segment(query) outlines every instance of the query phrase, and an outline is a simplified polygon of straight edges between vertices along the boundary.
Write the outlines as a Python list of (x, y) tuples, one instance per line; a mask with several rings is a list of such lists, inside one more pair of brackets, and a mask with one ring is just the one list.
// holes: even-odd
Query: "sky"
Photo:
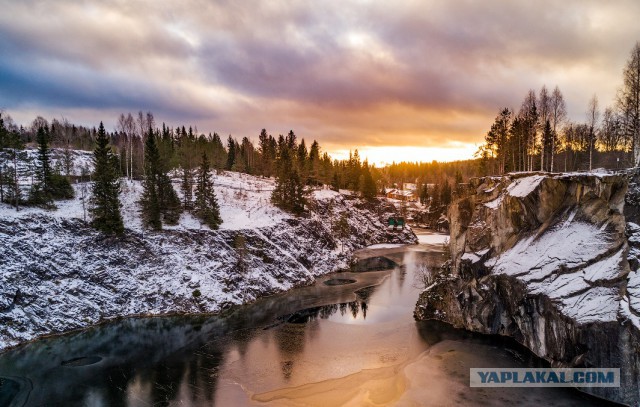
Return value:
[(356, 148), (372, 162), (450, 160), (471, 158), (501, 107), (518, 109), (528, 90), (559, 86), (565, 97), (570, 120), (584, 120), (588, 101), (595, 93), (603, 108), (613, 103), (630, 50), (640, 38), (640, 4), (637, 0), (608, 2), (583, 0), (545, 1), (377, 1), (373, 0), (273, 1), (156, 1), (98, 0), (0, 1), (0, 107), (18, 123), (29, 124), (37, 115), (93, 126), (102, 121), (113, 130), (119, 113), (152, 111), (158, 121), (171, 125), (194, 125), (202, 133), (216, 132), (256, 141), (262, 127), (276, 137), (293, 129), (300, 139), (315, 140), (336, 159)]

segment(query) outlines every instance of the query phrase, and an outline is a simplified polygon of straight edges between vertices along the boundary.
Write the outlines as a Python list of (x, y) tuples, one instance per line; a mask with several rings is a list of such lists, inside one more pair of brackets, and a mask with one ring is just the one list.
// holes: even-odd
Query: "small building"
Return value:
[(396, 189), (395, 188), (391, 189), (385, 189), (385, 194), (387, 198), (392, 199), (403, 201), (411, 202), (415, 202), (417, 199), (415, 192), (416, 191)]

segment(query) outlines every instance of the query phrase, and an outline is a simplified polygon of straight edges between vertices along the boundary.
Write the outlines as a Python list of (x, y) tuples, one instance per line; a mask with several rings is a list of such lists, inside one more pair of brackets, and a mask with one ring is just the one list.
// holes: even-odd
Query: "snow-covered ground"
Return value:
[[(274, 179), (267, 179), (234, 172), (225, 172), (221, 174), (212, 176), (214, 183), (214, 190), (220, 206), (221, 215), (223, 222), (221, 229), (229, 230), (252, 229), (273, 225), (291, 216), (270, 204), (270, 196), (275, 184)], [(126, 228), (143, 233), (143, 227), (139, 211), (139, 201), (143, 191), (142, 181), (131, 181), (122, 179), (121, 183), (122, 187), (121, 199), (123, 219)], [(55, 202), (57, 209), (46, 211), (47, 215), (59, 219), (89, 219), (88, 204), (83, 205), (83, 201), (88, 201), (91, 191), (91, 186), (89, 182), (73, 184), (76, 195), (74, 199)], [(9, 205), (0, 203), (0, 217), (9, 218), (19, 218), (29, 215), (43, 213), (42, 209), (33, 207), (23, 207), (18, 211)], [(188, 212), (184, 212), (181, 216), (179, 223), (174, 226), (165, 225), (165, 229), (188, 230), (209, 229)], [(179, 179), (173, 179), (174, 188), (181, 198)], [(324, 191), (319, 191), (318, 196), (332, 196)]]
[(449, 235), (433, 233), (431, 234), (422, 234), (418, 233), (417, 237), (420, 244), (424, 244), (439, 245), (448, 244), (449, 240)]
[[(313, 282), (315, 276), (348, 267), (352, 251), (375, 244), (416, 243), (415, 235), (409, 230), (390, 232), (385, 227), (386, 218), (395, 213), (392, 206), (384, 202), (373, 205), (354, 197), (327, 190), (318, 190), (310, 194), (310, 212), (303, 217), (294, 218), (271, 205), (269, 199), (275, 181), (243, 174), (227, 172), (214, 176), (215, 192), (219, 201), (223, 223), (220, 230), (212, 231), (186, 212), (182, 215), (179, 224), (156, 233), (142, 229), (137, 202), (143, 189), (139, 182), (123, 181), (122, 203), (126, 232), (122, 238), (108, 237), (94, 230), (84, 221), (85, 211), (82, 204), (83, 184), (75, 184), (77, 195), (73, 200), (56, 202), (57, 209), (22, 208), (18, 213), (10, 205), (0, 204), (0, 350), (43, 335), (86, 327), (104, 320), (131, 315), (155, 315), (192, 312), (214, 312), (264, 296)], [(341, 241), (332, 234), (333, 226), (343, 215), (347, 215), (351, 236)], [(88, 197), (89, 188), (83, 194)]]
[(384, 243), (380, 243), (382, 244), (377, 244), (371, 245), (366, 247), (366, 249), (383, 249), (398, 248), (404, 246), (403, 244), (398, 244)]
[[(38, 150), (34, 148), (30, 148), (22, 150), (17, 150), (17, 157), (16, 161), (21, 183), (23, 185), (30, 183), (31, 179), (37, 168), (37, 160)], [(81, 150), (67, 150), (70, 161), (70, 175), (75, 176), (81, 176), (84, 170), (88, 174), (93, 171), (93, 152)], [(64, 149), (55, 148), (50, 150), (51, 167), (65, 175), (65, 156), (67, 153)], [(13, 169), (13, 160), (9, 153), (10, 149), (0, 152), (7, 160), (7, 166)]]
[(508, 186), (507, 190), (509, 194), (514, 197), (522, 197), (526, 196), (532, 192), (540, 183), (545, 177), (542, 175), (535, 175), (527, 177), (518, 179), (514, 181)]

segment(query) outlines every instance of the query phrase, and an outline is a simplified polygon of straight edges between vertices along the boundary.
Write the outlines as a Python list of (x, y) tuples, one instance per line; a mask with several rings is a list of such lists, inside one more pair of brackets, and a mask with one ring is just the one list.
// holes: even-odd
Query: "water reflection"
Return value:
[(339, 317), (349, 317), (354, 320), (357, 320), (359, 315), (361, 315), (362, 319), (366, 319), (367, 305), (366, 301), (354, 301), (350, 302), (327, 305), (300, 310), (290, 315), (277, 318), (284, 322), (295, 324), (304, 324), (316, 319), (329, 319), (335, 314), (339, 313)]
[[(401, 398), (400, 390), (409, 388), (403, 366), (412, 366), (419, 362), (424, 352), (436, 344), (453, 340), (466, 345), (468, 338), (453, 338), (448, 330), (413, 321), (412, 311), (427, 274), (442, 262), (442, 252), (426, 251), (419, 247), (404, 247), (396, 250), (376, 250), (368, 255), (375, 260), (361, 262), (359, 272), (347, 272), (320, 278), (317, 284), (261, 300), (250, 306), (239, 308), (225, 316), (205, 316), (126, 319), (66, 336), (39, 341), (0, 355), (0, 405), (35, 405), (144, 406), (153, 405), (226, 406), (266, 404), (280, 405), (285, 399), (294, 404), (302, 400), (309, 405), (336, 405), (362, 392), (377, 393), (382, 404)], [(490, 350), (482, 352), (488, 365), (501, 348), (488, 346)], [(451, 377), (439, 384), (445, 389), (460, 379)], [(324, 285), (329, 279), (349, 281), (346, 285)]]
[[(335, 277), (355, 281), (347, 286), (328, 286), (321, 283), (286, 294), (265, 299), (224, 316), (202, 316), (126, 319), (65, 336), (41, 340), (0, 355), (0, 406), (6, 406), (12, 402), (17, 405), (99, 405), (118, 406), (163, 405), (178, 401), (192, 405), (211, 405), (215, 400), (221, 368), (236, 359), (247, 358), (254, 346), (270, 347), (275, 344), (274, 353), (281, 356), (280, 368), (286, 380), (292, 375), (295, 356), (302, 352), (307, 340), (315, 334), (312, 326), (294, 328), (290, 322), (264, 336), (263, 328), (279, 324), (277, 316), (294, 315), (299, 310), (311, 309), (307, 318), (313, 319), (326, 317), (337, 310), (354, 317), (364, 314), (361, 306), (355, 304), (358, 297), (353, 292), (380, 283), (389, 271), (362, 274), (340, 273)], [(320, 304), (336, 301), (328, 307)]]

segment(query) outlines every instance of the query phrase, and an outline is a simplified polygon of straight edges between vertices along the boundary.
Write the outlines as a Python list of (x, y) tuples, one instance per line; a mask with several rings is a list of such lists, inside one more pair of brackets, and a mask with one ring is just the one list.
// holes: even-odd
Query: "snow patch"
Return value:
[(403, 244), (394, 244), (386, 243), (382, 243), (380, 244), (376, 244), (369, 246), (368, 246), (364, 249), (386, 249), (402, 247), (405, 245)]
[(535, 189), (541, 182), (545, 177), (541, 175), (535, 175), (531, 176), (518, 179), (512, 182), (507, 189), (510, 196), (517, 197), (524, 197), (528, 195), (535, 190)]
[(484, 203), (485, 206), (491, 209), (497, 209), (503, 200), (503, 196), (502, 195), (491, 201)]
[(417, 234), (419, 244), (430, 244), (435, 245), (448, 244), (449, 240), (449, 235), (442, 234), (438, 234), (432, 233), (434, 234)]

